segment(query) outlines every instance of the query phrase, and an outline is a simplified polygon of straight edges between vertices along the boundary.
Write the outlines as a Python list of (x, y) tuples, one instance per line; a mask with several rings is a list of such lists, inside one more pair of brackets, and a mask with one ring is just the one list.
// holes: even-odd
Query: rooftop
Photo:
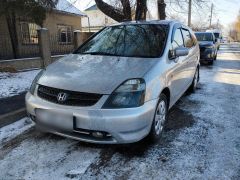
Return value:
[(66, 0), (58, 0), (58, 2), (55, 8), (55, 10), (59, 11), (60, 12), (65, 13), (72, 14), (80, 16), (85, 16), (85, 14), (79, 10), (79, 9), (74, 6), (75, 5)]
[(97, 10), (98, 9), (96, 4), (94, 5), (93, 5), (84, 10), (85, 11)]

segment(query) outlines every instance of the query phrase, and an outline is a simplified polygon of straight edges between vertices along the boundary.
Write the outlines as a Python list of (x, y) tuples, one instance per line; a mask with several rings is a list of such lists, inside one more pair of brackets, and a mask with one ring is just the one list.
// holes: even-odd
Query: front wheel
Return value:
[(217, 52), (214, 57), (214, 60), (217, 60)]
[(162, 134), (166, 120), (167, 120), (168, 106), (167, 98), (165, 94), (161, 94), (156, 108), (154, 118), (152, 123), (151, 130), (149, 134), (150, 139), (154, 142), (157, 142), (160, 138)]

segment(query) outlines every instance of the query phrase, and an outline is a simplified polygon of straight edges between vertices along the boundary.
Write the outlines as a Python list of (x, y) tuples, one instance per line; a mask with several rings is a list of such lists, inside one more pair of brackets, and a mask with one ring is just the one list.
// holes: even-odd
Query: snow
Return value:
[(79, 179), (79, 178), (95, 160), (99, 154), (99, 150), (94, 148), (89, 147), (85, 144), (74, 140), (68, 139), (53, 135), (49, 134), (42, 133), (32, 130), (27, 137), (27, 140), (24, 139), (16, 140), (14, 145), (19, 143), (20, 144), (9, 153), (8, 152), (8, 142), (19, 134), (21, 130), (23, 132), (32, 127), (32, 124), (25, 124), (26, 118), (25, 119), (1, 129), (1, 139), (5, 139), (3, 145), (1, 146), (0, 157), (1, 157), (6, 154), (4, 158), (8, 160), (1, 160), (0, 167), (2, 171), (0, 178), (15, 179), (63, 179), (68, 178), (75, 179)]
[(16, 95), (24, 91), (27, 91), (30, 87), (33, 80), (37, 74), (40, 70), (32, 70), (30, 71), (20, 72), (16, 73), (0, 72), (0, 98), (4, 98)]
[(58, 2), (56, 6), (56, 9), (59, 11), (63, 11), (69, 13), (80, 15), (84, 16), (85, 14), (82, 12), (77, 8), (72, 3), (67, 1), (68, 0), (58, 0)]
[(0, 146), (4, 144), (4, 143), (13, 139), (19, 135), (26, 131), (33, 126), (32, 120), (31, 122), (28, 118), (24, 118), (14, 123), (4, 127), (0, 128)]
[[(221, 54), (216, 62), (214, 66), (205, 66), (201, 67), (201, 78), (199, 86), (196, 93), (183, 96), (173, 108), (169, 115), (169, 121), (166, 129), (159, 143), (153, 144), (147, 141), (125, 146), (107, 145), (98, 145), (85, 143), (53, 135), (32, 130), (27, 134), (27, 138), (16, 138), (22, 136), (18, 130), (22, 131), (33, 125), (22, 122), (20, 123), (15, 123), (4, 128), (0, 129), (0, 140), (4, 139), (4, 145), (0, 147), (0, 168), (1, 170), (0, 179), (92, 179), (221, 179), (240, 179), (240, 125), (239, 121), (240, 111), (239, 107), (240, 97), (239, 81), (232, 82), (232, 78), (239, 74), (240, 64), (232, 59), (236, 59), (235, 54), (229, 54), (226, 68), (226, 54)], [(11, 139), (15, 139), (13, 147)], [(228, 76), (221, 76), (225, 73)]]

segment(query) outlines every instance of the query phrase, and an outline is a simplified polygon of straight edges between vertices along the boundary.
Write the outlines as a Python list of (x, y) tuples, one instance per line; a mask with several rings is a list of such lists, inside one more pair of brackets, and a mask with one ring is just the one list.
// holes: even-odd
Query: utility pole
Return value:
[(209, 28), (211, 28), (212, 24), (212, 22), (213, 10), (214, 4), (212, 2), (211, 9), (210, 22)]
[(192, 7), (192, 0), (189, 0), (188, 14), (188, 24), (189, 28), (191, 25), (191, 21)]

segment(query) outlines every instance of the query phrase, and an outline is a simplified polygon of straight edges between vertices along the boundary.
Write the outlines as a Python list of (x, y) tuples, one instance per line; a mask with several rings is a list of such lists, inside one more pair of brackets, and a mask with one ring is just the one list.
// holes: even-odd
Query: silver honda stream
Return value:
[(73, 53), (55, 62), (39, 73), (33, 82), (29, 92), (26, 94), (26, 104), (29, 115), (36, 124), (49, 132), (87, 142), (112, 144), (121, 143), (129, 143), (136, 142), (148, 136), (154, 140), (158, 140), (163, 130), (164, 124), (167, 118), (167, 112), (184, 93), (188, 89), (194, 91), (198, 82), (199, 76), (199, 47), (194, 34), (189, 28), (175, 21), (151, 21), (147, 22), (127, 22), (112, 26), (106, 27), (91, 37)]

